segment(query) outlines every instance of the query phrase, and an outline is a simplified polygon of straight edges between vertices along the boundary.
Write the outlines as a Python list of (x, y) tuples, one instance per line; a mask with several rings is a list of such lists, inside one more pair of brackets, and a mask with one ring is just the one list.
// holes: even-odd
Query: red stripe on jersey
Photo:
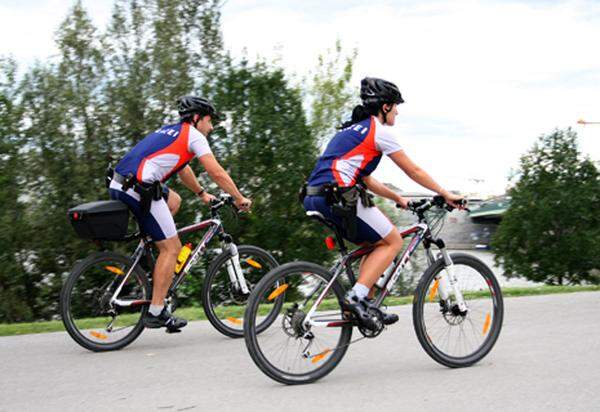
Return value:
[(371, 117), (369, 132), (365, 139), (360, 144), (340, 158), (335, 160), (332, 164), (332, 172), (339, 186), (346, 186), (337, 169), (337, 164), (338, 160), (348, 159), (357, 155), (361, 154), (363, 155), (363, 159), (360, 165), (356, 170), (352, 179), (348, 186), (354, 185), (359, 174), (371, 160), (382, 154), (377, 150), (375, 144), (375, 122), (373, 117)]
[(168, 146), (161, 150), (151, 154), (142, 160), (137, 172), (137, 177), (138, 181), (142, 181), (142, 172), (146, 160), (151, 159), (164, 154), (174, 154), (179, 155), (179, 159), (176, 165), (166, 174), (162, 180), (163, 181), (170, 176), (173, 170), (176, 170), (193, 159), (194, 155), (188, 150), (189, 138), (189, 131), (190, 123), (182, 123), (181, 130), (179, 136)]

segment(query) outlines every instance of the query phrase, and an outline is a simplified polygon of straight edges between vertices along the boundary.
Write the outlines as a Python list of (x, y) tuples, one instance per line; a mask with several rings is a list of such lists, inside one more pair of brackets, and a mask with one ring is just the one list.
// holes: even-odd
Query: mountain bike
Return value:
[[(132, 343), (143, 331), (143, 318), (147, 313), (151, 299), (154, 258), (152, 250), (153, 240), (138, 232), (121, 236), (113, 236), (113, 240), (129, 241), (138, 240), (138, 245), (130, 257), (110, 251), (95, 252), (75, 265), (63, 286), (60, 296), (60, 311), (65, 328), (71, 337), (84, 348), (94, 351), (107, 351), (120, 349)], [(222, 195), (210, 205), (211, 219), (178, 229), (180, 239), (204, 230), (202, 239), (195, 248), (188, 250), (189, 255), (185, 261), (179, 261), (165, 302), (168, 309), (173, 313), (177, 308), (177, 291), (187, 275), (206, 251), (208, 243), (216, 236), (220, 241), (222, 247), (214, 249), (218, 255), (209, 265), (204, 278), (201, 295), (203, 309), (210, 323), (222, 334), (234, 338), (243, 336), (243, 308), (252, 289), (261, 277), (278, 265), (274, 257), (263, 249), (249, 245), (236, 245), (231, 236), (224, 231), (219, 211), (224, 205), (234, 208), (232, 198), (227, 195)], [(115, 200), (90, 203), (70, 211), (71, 218), (80, 219), (79, 212), (73, 210), (93, 210), (102, 212), (110, 208), (112, 215), (102, 223), (106, 225), (114, 221), (114, 209), (128, 213), (125, 204)], [(256, 329), (262, 330), (274, 321), (283, 301), (272, 306), (272, 313), (266, 313), (264, 320)]]
[[(434, 236), (434, 229), (440, 227), (446, 213), (454, 209), (441, 197), (437, 197), (410, 202), (409, 208), (418, 218), (418, 222), (400, 231), (403, 238), (411, 237), (407, 246), (384, 273), (377, 283), (380, 289), (369, 312), (377, 327), (366, 328), (343, 306), (345, 291), (341, 276), (345, 273), (352, 286), (355, 282), (352, 264), (373, 250), (374, 246), (363, 246), (348, 253), (339, 229), (318, 212), (306, 212), (334, 231), (336, 239), (328, 238), (327, 243), (334, 248), (337, 243), (341, 256), (330, 270), (311, 262), (293, 262), (275, 268), (259, 281), (249, 298), (245, 313), (244, 333), (246, 345), (254, 362), (268, 377), (285, 384), (300, 384), (312, 382), (329, 374), (343, 358), (350, 344), (366, 338), (376, 338), (385, 328), (380, 308), (398, 280), (417, 247), (423, 244), (429, 265), (418, 282), (413, 299), (413, 323), (419, 342), (428, 355), (441, 364), (453, 368), (471, 366), (489, 353), (499, 336), (503, 317), (503, 301), (500, 287), (491, 269), (480, 260), (464, 253), (448, 253), (443, 240)], [(280, 313), (269, 329), (259, 328), (264, 318), (262, 314), (276, 307), (280, 307)], [(362, 337), (352, 341), (353, 328), (358, 329)], [(438, 258), (434, 257), (431, 246), (436, 246), (440, 253)]]

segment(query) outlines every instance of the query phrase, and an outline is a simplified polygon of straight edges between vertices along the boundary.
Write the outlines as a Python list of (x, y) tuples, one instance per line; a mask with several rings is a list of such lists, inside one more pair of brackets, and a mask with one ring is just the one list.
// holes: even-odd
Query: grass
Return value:
[[(554, 286), (520, 287), (503, 288), (503, 297), (511, 297), (528, 296), (569, 293), (589, 291), (600, 291), (600, 285), (591, 285), (589, 286)], [(60, 320), (48, 321), (25, 323), (0, 324), (0, 336), (8, 336), (63, 331), (64, 327)], [(201, 307), (190, 307), (177, 309), (177, 315), (188, 320), (206, 320), (206, 315)], [(79, 326), (85, 328), (102, 328), (108, 324), (109, 318), (92, 318), (78, 321)], [(220, 318), (232, 317), (239, 318), (243, 317), (244, 307), (234, 306), (223, 308), (217, 311)], [(396, 297), (386, 298), (385, 305), (392, 306), (406, 305), (412, 303), (412, 296)], [(137, 321), (138, 317), (134, 315), (123, 315), (118, 318), (118, 322), (115, 327), (121, 327)], [(321, 305), (321, 309), (334, 309), (338, 307), (336, 302), (332, 300), (324, 300)], [(465, 293), (466, 298), (477, 298), (482, 293)], [(269, 312), (269, 306), (261, 307), (261, 315)]]

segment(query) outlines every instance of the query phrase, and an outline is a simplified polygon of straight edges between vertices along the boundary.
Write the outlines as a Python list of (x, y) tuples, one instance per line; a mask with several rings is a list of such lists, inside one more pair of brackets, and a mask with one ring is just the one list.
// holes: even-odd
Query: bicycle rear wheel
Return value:
[[(312, 382), (325, 376), (335, 368), (345, 354), (352, 335), (352, 323), (345, 319), (341, 305), (344, 294), (342, 287), (336, 282), (323, 294), (331, 279), (331, 274), (323, 267), (307, 262), (295, 262), (280, 266), (267, 274), (256, 286), (249, 299), (244, 318), (244, 336), (247, 347), (254, 362), (268, 377), (285, 384), (300, 384)], [(277, 317), (260, 335), (258, 329), (266, 314), (271, 313), (277, 299), (281, 299), (283, 303)], [(310, 319), (320, 325), (306, 325), (305, 318), (315, 302), (319, 302)]]
[(135, 340), (144, 329), (142, 319), (148, 309), (148, 304), (151, 294), (151, 288), (146, 274), (138, 265), (132, 272), (117, 298), (133, 303), (129, 306), (112, 306), (109, 301), (125, 275), (131, 268), (132, 262), (129, 258), (113, 252), (98, 252), (89, 256), (75, 266), (62, 288), (60, 298), (60, 310), (64, 326), (71, 337), (84, 348), (94, 351), (107, 351), (121, 349)]
[[(215, 328), (224, 335), (234, 338), (241, 338), (243, 334), (244, 313), (249, 294), (243, 294), (230, 280), (227, 266), (231, 264), (231, 255), (229, 251), (225, 251), (214, 259), (209, 268), (203, 285), (202, 296), (202, 302), (205, 313), (208, 319)], [(250, 245), (241, 245), (237, 247), (240, 265), (248, 288), (251, 291), (261, 278), (279, 264), (270, 253), (258, 247)], [(282, 300), (278, 299), (272, 307), (271, 313), (265, 317), (258, 328), (259, 332), (268, 327), (275, 319), (281, 307)]]
[(500, 287), (490, 268), (477, 258), (464, 254), (451, 254), (455, 276), (467, 307), (467, 314), (460, 313), (452, 295), (444, 302), (439, 293), (440, 282), (439, 278), (445, 270), (443, 258), (437, 261), (427, 269), (420, 281), (415, 292), (413, 304), (413, 323), (419, 342), (427, 353), (440, 364), (453, 368), (470, 366), (485, 357), (493, 347), (497, 340), (501, 331), (503, 316), (503, 301)]

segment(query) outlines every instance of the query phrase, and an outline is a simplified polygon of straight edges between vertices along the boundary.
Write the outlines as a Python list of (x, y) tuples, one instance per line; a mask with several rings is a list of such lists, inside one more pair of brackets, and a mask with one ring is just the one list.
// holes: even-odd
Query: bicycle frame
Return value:
[[(217, 235), (221, 238), (225, 246), (230, 248), (231, 256), (237, 256), (237, 247), (229, 235), (225, 234), (223, 228), (220, 218), (213, 218), (191, 225), (181, 228), (176, 231), (179, 236), (199, 231), (208, 228), (201, 241), (195, 248), (186, 262), (171, 284), (167, 296), (176, 290), (182, 282), (191, 268), (204, 253), (209, 242)], [(142, 237), (132, 256), (134, 262), (129, 270), (125, 275), (112, 297), (109, 303), (122, 307), (150, 304), (150, 300), (123, 300), (117, 298), (132, 272), (139, 263), (141, 259), (148, 251), (153, 241), (146, 237)], [(237, 284), (244, 293), (248, 293), (246, 282), (242, 270), (237, 270), (235, 263), (232, 266), (232, 271), (228, 269), (232, 283)]]
[[(431, 250), (431, 244), (435, 244), (439, 249), (443, 257), (447, 274), (447, 279), (440, 275), (438, 289), (441, 298), (446, 300), (452, 291), (460, 310), (466, 310), (466, 306), (461, 292), (458, 287), (453, 270), (453, 263), (442, 239), (433, 239), (429, 226), (426, 222), (419, 222), (405, 229), (401, 233), (402, 238), (413, 236), (410, 242), (396, 263), (391, 275), (387, 279), (375, 301), (374, 306), (380, 307), (385, 299), (391, 292), (401, 273), (419, 245), (424, 242), (427, 258), (430, 265), (434, 263), (435, 259)], [(306, 327), (310, 326), (325, 327), (334, 327), (346, 325), (351, 321), (315, 320), (311, 319), (323, 299), (341, 274), (346, 271), (352, 283), (354, 283), (354, 277), (350, 266), (353, 261), (366, 255), (375, 248), (371, 246), (361, 247), (349, 253), (344, 254), (342, 246), (342, 258), (336, 262), (331, 271), (334, 275), (317, 299), (308, 312), (303, 323)], [(312, 294), (304, 301), (309, 302)], [(313, 294), (319, 289), (318, 285)]]

